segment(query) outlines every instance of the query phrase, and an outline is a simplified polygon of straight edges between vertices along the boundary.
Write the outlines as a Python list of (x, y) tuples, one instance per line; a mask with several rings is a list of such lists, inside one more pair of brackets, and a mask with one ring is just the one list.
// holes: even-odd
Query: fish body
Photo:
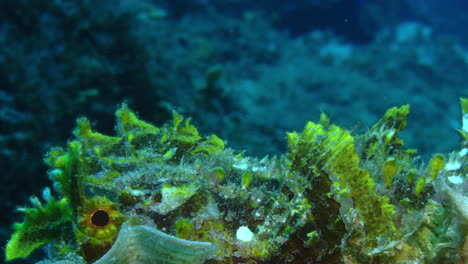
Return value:
[[(323, 113), (318, 123), (308, 122), (302, 132), (287, 133), (288, 152), (281, 156), (258, 159), (226, 147), (225, 141), (214, 135), (202, 136), (191, 122), (174, 111), (172, 122), (159, 128), (139, 119), (124, 103), (117, 111), (116, 135), (110, 136), (93, 131), (87, 118), (78, 119), (73, 139), (63, 148), (53, 148), (45, 158), (57, 198), (46, 188), (42, 199), (31, 198), (32, 207), (20, 209), (25, 215), (24, 222), (15, 225), (15, 232), (6, 247), (6, 260), (25, 257), (38, 247), (48, 245), (49, 259), (39, 263), (72, 263), (76, 264), (139, 263), (358, 263), (374, 261), (385, 263), (402, 263), (409, 259), (427, 263), (453, 263), (466, 257), (461, 251), (466, 234), (462, 224), (467, 222), (461, 210), (448, 210), (437, 197), (445, 196), (454, 209), (461, 204), (457, 197), (467, 197), (462, 188), (466, 175), (468, 131), (462, 126), (462, 150), (449, 155), (449, 162), (442, 154), (436, 155), (425, 167), (415, 164), (415, 152), (405, 148), (398, 134), (406, 125), (409, 106), (393, 107), (365, 134), (354, 136), (347, 130), (332, 124)], [(463, 116), (468, 117), (468, 102), (462, 98)]]

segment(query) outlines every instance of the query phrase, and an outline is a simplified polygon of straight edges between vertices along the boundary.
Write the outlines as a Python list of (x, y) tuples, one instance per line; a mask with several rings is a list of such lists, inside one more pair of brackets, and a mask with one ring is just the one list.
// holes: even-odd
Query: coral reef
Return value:
[(399, 134), (407, 125), (409, 105), (392, 108), (365, 133), (356, 135), (332, 123), (324, 113), (318, 123), (308, 122), (302, 132), (287, 133), (288, 150), (285, 155), (257, 159), (226, 147), (226, 142), (215, 135), (202, 136), (191, 122), (173, 110), (173, 122), (158, 127), (141, 120), (124, 104), (116, 111), (117, 123), (115, 137), (93, 131), (87, 118), (78, 118), (73, 138), (65, 148), (51, 148), (45, 159), (54, 188), (61, 199), (54, 199), (47, 188), (44, 192), (45, 205), (37, 198), (31, 198), (32, 207), (21, 209), (25, 216), (24, 222), (15, 225), (15, 232), (6, 247), (6, 260), (26, 257), (35, 249), (47, 243), (49, 259), (39, 263), (76, 263), (130, 263), (299, 263), (459, 263), (468, 259), (465, 251), (467, 240), (466, 176), (468, 172), (468, 99), (461, 99), (462, 113), (461, 148), (447, 155), (437, 154), (426, 164), (419, 159), (415, 150), (406, 148)]

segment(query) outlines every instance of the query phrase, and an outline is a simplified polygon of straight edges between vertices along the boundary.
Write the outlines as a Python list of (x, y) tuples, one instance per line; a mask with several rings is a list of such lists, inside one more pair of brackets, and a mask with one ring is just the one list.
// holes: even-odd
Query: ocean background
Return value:
[[(191, 119), (204, 135), (215, 134), (228, 141), (228, 146), (258, 157), (280, 155), (286, 151), (286, 131), (300, 131), (308, 120), (317, 121), (323, 111), (333, 122), (357, 133), (367, 131), (390, 107), (411, 104), (411, 111), (408, 126), (403, 135), (408, 147), (417, 149), (423, 163), (434, 153), (446, 153), (456, 148), (459, 138), (455, 130), (460, 126), (459, 98), (468, 95), (468, 2), (464, 0), (306, 0), (299, 1), (265, 0), (0, 0), (0, 169), (0, 240), (3, 244), (11, 234), (11, 223), (23, 219), (14, 207), (27, 203), (30, 195), (39, 195), (44, 187), (50, 185), (42, 158), (52, 146), (63, 145), (71, 139), (76, 117), (88, 116), (97, 132), (114, 133), (114, 112), (119, 104), (126, 101), (144, 120), (160, 125), (170, 120), (173, 108)], [(40, 251), (33, 254), (39, 259), (44, 253)]]

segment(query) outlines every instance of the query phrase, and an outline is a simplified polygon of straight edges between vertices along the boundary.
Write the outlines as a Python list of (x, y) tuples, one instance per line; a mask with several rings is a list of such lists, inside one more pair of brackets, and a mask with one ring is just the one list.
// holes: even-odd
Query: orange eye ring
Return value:
[(119, 211), (117, 209), (117, 205), (104, 197), (96, 196), (86, 201), (84, 205), (78, 210), (78, 217), (79, 229), (87, 236), (103, 240), (112, 240), (116, 237), (122, 222), (122, 218)]

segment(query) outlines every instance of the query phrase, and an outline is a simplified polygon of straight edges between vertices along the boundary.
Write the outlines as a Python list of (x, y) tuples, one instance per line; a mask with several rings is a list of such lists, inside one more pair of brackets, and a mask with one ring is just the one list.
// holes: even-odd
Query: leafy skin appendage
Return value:
[(33, 208), (21, 208), (18, 210), (25, 215), (24, 222), (14, 224), (14, 233), (6, 246), (5, 252), (7, 261), (17, 258), (26, 258), (32, 251), (41, 246), (56, 239), (60, 238), (63, 229), (71, 229), (72, 213), (68, 200), (65, 197), (57, 201), (52, 197), (48, 188), (43, 191), (43, 197), (47, 204), (43, 205), (37, 197), (31, 198)]

